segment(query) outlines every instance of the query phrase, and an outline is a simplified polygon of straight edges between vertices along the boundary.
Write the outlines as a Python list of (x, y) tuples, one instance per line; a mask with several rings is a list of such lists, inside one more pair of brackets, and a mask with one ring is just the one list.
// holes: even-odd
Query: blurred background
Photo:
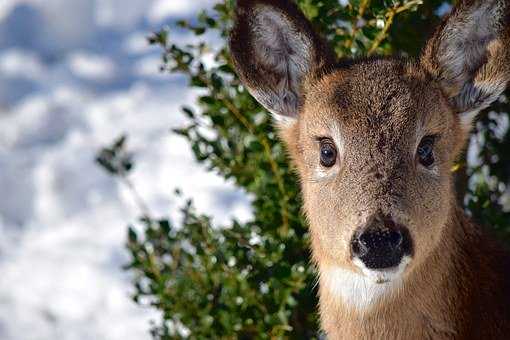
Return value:
[[(315, 274), (309, 258), (307, 225), (303, 216), (297, 180), (267, 114), (249, 95), (233, 72), (226, 45), (235, 0), (0, 0), (0, 340), (92, 339), (250, 338), (320, 338), (317, 323)], [(354, 57), (371, 54), (417, 56), (432, 30), (451, 9), (452, 0), (296, 0), (302, 10), (333, 47), (339, 57)], [(493, 229), (503, 239), (508, 239), (510, 214), (510, 159), (509, 106), (508, 91), (493, 106), (482, 113), (475, 126), (468, 151), (455, 167), (460, 202), (474, 219)]]
[[(244, 195), (230, 184), (197, 166), (183, 139), (169, 133), (171, 128), (179, 126), (184, 119), (178, 108), (184, 104), (191, 104), (196, 95), (187, 89), (184, 76), (163, 74), (159, 71), (161, 50), (150, 46), (146, 38), (153, 31), (195, 15), (201, 9), (210, 7), (213, 1), (134, 0), (1, 0), (0, 8), (0, 340), (38, 339), (150, 339), (148, 319), (155, 313), (136, 306), (130, 299), (131, 288), (128, 275), (121, 268), (129, 260), (124, 246), (127, 224), (139, 214), (132, 196), (93, 161), (97, 150), (122, 133), (129, 132), (129, 144), (137, 161), (137, 167), (130, 176), (155, 215), (176, 212), (177, 199), (170, 195), (177, 185), (194, 196), (196, 205), (223, 221), (233, 215), (245, 218), (250, 212)], [(176, 38), (183, 42), (194, 38), (190, 34), (176, 32)]]

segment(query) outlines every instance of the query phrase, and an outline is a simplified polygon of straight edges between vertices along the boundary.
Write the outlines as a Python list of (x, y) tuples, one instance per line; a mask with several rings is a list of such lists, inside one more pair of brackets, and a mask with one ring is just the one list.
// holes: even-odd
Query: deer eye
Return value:
[(430, 168), (434, 163), (435, 162), (433, 149), (435, 140), (435, 136), (427, 136), (422, 139), (422, 140), (419, 145), (417, 151), (417, 158), (421, 165), (422, 165), (427, 168)]
[(320, 162), (322, 166), (327, 167), (331, 167), (336, 164), (337, 156), (337, 152), (336, 148), (334, 144), (331, 140), (327, 139), (324, 139), (320, 141)]

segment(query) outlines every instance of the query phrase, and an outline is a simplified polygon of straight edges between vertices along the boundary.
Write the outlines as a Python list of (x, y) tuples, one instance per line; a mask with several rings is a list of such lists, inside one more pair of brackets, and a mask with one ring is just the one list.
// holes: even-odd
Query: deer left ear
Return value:
[(250, 92), (266, 109), (272, 113), (277, 122), (287, 124), (295, 121), (304, 98), (303, 87), (304, 81), (318, 70), (334, 62), (334, 54), (312, 28), (311, 24), (292, 0), (237, 0), (235, 24), (231, 32), (230, 45), (231, 54), (237, 73)]
[(421, 59), (421, 63), (425, 68), (439, 83), (444, 93), (449, 99), (454, 110), (460, 114), (462, 124), (466, 132), (470, 130), (476, 114), (496, 100), (505, 89), (510, 79), (510, 6), (507, 0), (461, 0), (427, 44)]

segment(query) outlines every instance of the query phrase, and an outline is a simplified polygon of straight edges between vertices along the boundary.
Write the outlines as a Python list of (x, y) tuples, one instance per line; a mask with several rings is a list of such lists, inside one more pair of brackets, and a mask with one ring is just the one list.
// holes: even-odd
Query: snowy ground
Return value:
[(231, 185), (204, 171), (194, 164), (185, 142), (169, 133), (169, 128), (184, 123), (178, 107), (193, 102), (194, 95), (188, 91), (182, 77), (158, 74), (159, 49), (147, 47), (144, 37), (150, 32), (181, 18), (193, 16), (200, 7), (210, 6), (211, 0), (0, 0), (0, 340), (66, 339), (148, 339), (148, 320), (154, 315), (130, 302), (129, 274), (120, 269), (128, 257), (123, 247), (127, 224), (136, 217), (137, 209), (128, 192), (94, 164), (94, 153), (123, 132), (130, 133), (129, 146), (135, 151), (137, 167), (131, 178), (156, 215), (168, 215), (180, 205), (170, 195), (175, 187), (181, 187), (186, 195), (194, 197), (199, 210), (213, 214), (221, 222), (233, 215), (243, 219), (249, 216), (248, 200)]

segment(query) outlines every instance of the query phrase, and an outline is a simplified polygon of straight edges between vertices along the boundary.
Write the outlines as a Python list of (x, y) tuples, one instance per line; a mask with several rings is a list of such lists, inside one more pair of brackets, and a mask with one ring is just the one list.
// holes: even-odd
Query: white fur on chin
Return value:
[(390, 294), (395, 294), (402, 286), (402, 275), (404, 271), (411, 259), (409, 256), (404, 256), (398, 267), (382, 270), (370, 270), (358, 259), (354, 259), (353, 263), (361, 270), (362, 274), (335, 266), (328, 266), (320, 268), (320, 282), (322, 289), (326, 289), (334, 296), (339, 298), (344, 304), (361, 312), (365, 311), (372, 307), (384, 297)]

